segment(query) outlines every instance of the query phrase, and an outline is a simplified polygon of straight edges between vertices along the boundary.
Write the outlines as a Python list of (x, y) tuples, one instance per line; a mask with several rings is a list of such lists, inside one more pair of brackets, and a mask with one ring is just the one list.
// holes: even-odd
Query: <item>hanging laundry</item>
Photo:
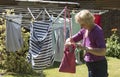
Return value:
[[(76, 34), (81, 28), (81, 26), (77, 23), (75, 21), (75, 17), (76, 13), (73, 12), (71, 15), (72, 17), (72, 35)], [(76, 48), (75, 52), (76, 62), (77, 64), (81, 64), (82, 63), (80, 59), (80, 56), (81, 52), (78, 52), (76, 51), (80, 49), (78, 49)], [(80, 50), (80, 51), (81, 51), (82, 50)]]
[[(54, 30), (55, 38), (54, 38), (56, 42), (55, 42), (54, 46), (55, 44), (55, 50), (54, 48), (55, 56), (55, 61), (61, 62), (64, 52), (64, 35), (63, 31), (64, 31), (63, 27), (60, 27)], [(66, 38), (70, 37), (69, 36), (69, 28), (66, 28), (66, 36), (67, 34)]]
[[(54, 24), (53, 23), (54, 33), (54, 39), (53, 37), (54, 41), (53, 39), (54, 45), (52, 46), (54, 46), (53, 50), (54, 48), (55, 57), (55, 61), (60, 62), (61, 62), (64, 52), (64, 18), (58, 18)], [(66, 21), (67, 22), (66, 26), (67, 24), (66, 31), (66, 40), (69, 36), (69, 32), (70, 28), (69, 30), (68, 18)], [(53, 20), (55, 19), (54, 17)]]
[(101, 15), (99, 14), (94, 14), (95, 18), (94, 22), (98, 25), (101, 26)]
[(9, 51), (13, 51), (14, 52), (20, 49), (23, 45), (23, 41), (21, 33), (21, 29), (22, 17), (21, 15), (7, 15), (6, 18), (6, 50)]
[(76, 13), (73, 13), (71, 14), (72, 18), (72, 32), (73, 30), (72, 35), (76, 34), (80, 29), (82, 27), (77, 23), (75, 21), (75, 17)]
[[(59, 68), (59, 72), (63, 72), (74, 73), (76, 72), (76, 65), (75, 60), (75, 56), (74, 52), (76, 48), (75, 44), (71, 44), (70, 46), (68, 45), (69, 46), (65, 45), (64, 46), (64, 55), (60, 64)], [(66, 37), (65, 39), (66, 35), (65, 32), (66, 34), (66, 19), (67, 7), (65, 7), (64, 17), (65, 15), (64, 19), (65, 17), (64, 28), (64, 32), (63, 30), (64, 34), (64, 43), (66, 41)], [(70, 33), (69, 34), (71, 38), (72, 36), (72, 27), (71, 22), (70, 22), (69, 23), (70, 29)], [(70, 21), (70, 15), (69, 17), (70, 13), (68, 13), (69, 20)], [(68, 12), (69, 12), (69, 11), (68, 10)]]
[(35, 21), (31, 24), (30, 33), (30, 42), (29, 42), (30, 44), (28, 57), (30, 61), (32, 64), (33, 69), (36, 70), (42, 70), (47, 67), (51, 65), (53, 63), (54, 59), (53, 51), (52, 46), (52, 28), (51, 24), (52, 24), (51, 22)]

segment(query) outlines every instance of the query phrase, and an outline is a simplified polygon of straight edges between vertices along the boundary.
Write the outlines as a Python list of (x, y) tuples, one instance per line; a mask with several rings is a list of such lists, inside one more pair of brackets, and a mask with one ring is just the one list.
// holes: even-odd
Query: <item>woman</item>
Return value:
[(74, 43), (74, 44), (82, 40), (82, 44), (78, 43), (80, 44), (76, 44), (77, 47), (85, 51), (84, 59), (88, 68), (88, 77), (108, 77), (107, 68), (108, 70), (107, 65), (107, 61), (105, 57), (106, 49), (105, 41), (104, 39), (104, 35), (102, 30), (101, 27), (94, 23), (94, 17), (92, 13), (90, 11), (86, 10), (81, 10), (80, 12), (76, 14), (75, 19), (77, 23), (79, 23), (82, 28), (79, 32), (70, 38), (67, 39), (65, 45), (68, 46)]

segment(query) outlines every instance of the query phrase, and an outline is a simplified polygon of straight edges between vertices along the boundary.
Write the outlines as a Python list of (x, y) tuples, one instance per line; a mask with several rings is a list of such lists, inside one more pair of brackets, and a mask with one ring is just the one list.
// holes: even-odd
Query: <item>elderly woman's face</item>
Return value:
[(89, 27), (85, 24), (80, 24), (80, 26), (86, 29)]

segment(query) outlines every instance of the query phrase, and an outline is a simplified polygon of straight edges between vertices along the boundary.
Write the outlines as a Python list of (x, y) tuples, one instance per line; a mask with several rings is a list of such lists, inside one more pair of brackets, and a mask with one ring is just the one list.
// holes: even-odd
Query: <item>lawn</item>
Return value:
[[(44, 70), (43, 72), (45, 77), (63, 77), (61, 76), (68, 77), (87, 77), (87, 69), (85, 64), (79, 65), (76, 66), (76, 73), (75, 74), (67, 73), (63, 73), (58, 71), (58, 69), (59, 63), (55, 63), (54, 67), (49, 68)], [(109, 77), (119, 77), (120, 75), (120, 59), (113, 58), (111, 57), (107, 57), (108, 63), (108, 67)], [(33, 75), (26, 74), (22, 74), (8, 73), (4, 74), (6, 75), (0, 76), (1, 77), (40, 77), (39, 74), (35, 73), (31, 74)], [(5, 70), (0, 70), (0, 72), (4, 71)]]

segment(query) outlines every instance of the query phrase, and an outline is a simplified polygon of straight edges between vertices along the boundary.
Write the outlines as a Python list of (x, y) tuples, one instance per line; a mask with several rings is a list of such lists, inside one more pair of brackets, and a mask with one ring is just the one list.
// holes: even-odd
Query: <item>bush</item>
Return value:
[(107, 54), (106, 55), (111, 57), (115, 57), (120, 59), (120, 47), (119, 38), (117, 34), (117, 29), (112, 29), (113, 34), (108, 38), (106, 40)]
[(25, 57), (24, 56), (20, 56), (17, 54), (13, 52), (11, 52), (7, 57), (5, 60), (4, 67), (8, 70), (6, 71), (18, 73), (22, 73), (26, 74), (27, 73), (31, 73), (32, 71), (31, 65), (29, 64), (28, 63), (25, 59)]
[(0, 42), (1, 44), (0, 45), (3, 47), (0, 47), (0, 51), (2, 54), (2, 56), (4, 56), (3, 62), (4, 61), (2, 66), (5, 70), (6, 68), (8, 72), (23, 73), (25, 74), (28, 73), (30, 74), (32, 71), (33, 73), (33, 71), (32, 67), (30, 63), (28, 63), (26, 56), (28, 52), (29, 45), (28, 40), (29, 42), (29, 37), (30, 33), (29, 32), (25, 32), (27, 31), (23, 28), (22, 29), (22, 34), (24, 43), (23, 47), (19, 50), (15, 52), (6, 52), (5, 43), (5, 36), (4, 37), (5, 33), (5, 30), (2, 34), (1, 32), (1, 38), (4, 38), (4, 39), (1, 39)]
[(7, 54), (5, 61), (4, 66), (8, 71), (12, 72), (21, 73), (25, 73), (23, 74), (27, 73), (31, 73), (33, 71), (30, 62), (29, 64), (26, 58), (26, 56), (28, 52), (29, 44), (28, 45), (29, 35), (30, 35), (29, 32), (26, 32), (25, 29), (22, 28), (22, 34), (24, 42), (23, 48), (15, 52), (9, 52), (5, 53)]
[[(10, 72), (21, 73), (25, 73), (23, 74), (28, 73), (34, 72), (33, 71), (31, 65), (31, 63), (28, 63), (26, 56), (28, 52), (29, 45), (28, 40), (29, 42), (30, 33), (28, 32), (23, 28), (22, 29), (22, 33), (24, 45), (23, 46), (21, 49), (15, 52), (8, 52), (6, 51), (5, 42), (5, 34), (6, 36), (5, 31), (6, 27), (5, 24), (2, 26), (0, 26), (0, 59), (2, 54), (2, 58), (1, 61), (3, 62), (2, 65), (3, 68)], [(10, 13), (14, 11), (12, 10), (6, 10), (6, 14), (12, 14)]]

